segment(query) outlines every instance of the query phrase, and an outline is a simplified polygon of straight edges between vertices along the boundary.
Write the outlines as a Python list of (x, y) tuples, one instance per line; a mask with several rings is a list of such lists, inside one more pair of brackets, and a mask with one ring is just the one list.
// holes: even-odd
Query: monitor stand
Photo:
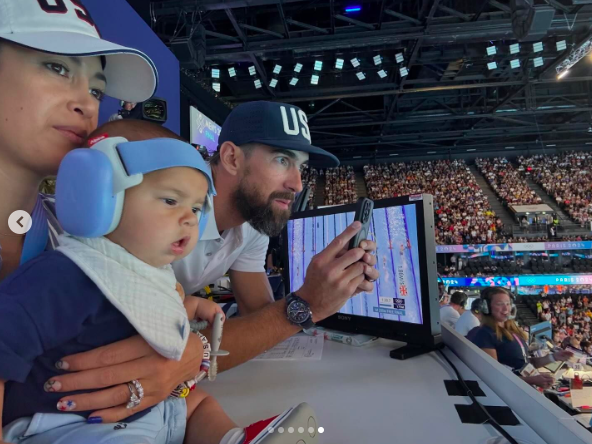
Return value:
[(390, 351), (390, 356), (391, 358), (399, 360), (405, 360), (411, 358), (440, 349), (444, 348), (444, 344), (441, 338), (441, 334), (433, 337), (433, 344), (423, 344), (419, 345), (415, 344), (408, 344), (402, 347)]

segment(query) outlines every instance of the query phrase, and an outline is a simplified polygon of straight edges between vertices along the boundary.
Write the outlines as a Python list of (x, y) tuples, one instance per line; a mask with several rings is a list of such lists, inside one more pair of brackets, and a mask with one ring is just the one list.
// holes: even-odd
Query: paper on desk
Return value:
[(592, 387), (584, 387), (580, 390), (570, 390), (571, 397), (572, 407), (577, 408), (583, 406), (588, 406), (592, 405)]
[(285, 361), (310, 361), (321, 360), (324, 342), (324, 337), (313, 337), (301, 335), (291, 337), (287, 340), (282, 342), (274, 347), (255, 358), (255, 360), (264, 360), (268, 361), (272, 360)]

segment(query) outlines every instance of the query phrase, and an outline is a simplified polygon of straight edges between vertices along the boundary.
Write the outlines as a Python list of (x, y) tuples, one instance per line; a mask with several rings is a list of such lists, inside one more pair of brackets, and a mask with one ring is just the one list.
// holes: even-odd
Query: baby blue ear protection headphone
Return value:
[(124, 137), (112, 137), (101, 140), (89, 149), (75, 149), (66, 155), (60, 165), (56, 182), (56, 210), (58, 219), (66, 233), (82, 237), (99, 237), (111, 233), (120, 223), (126, 189), (139, 185), (143, 179), (143, 175), (155, 171), (175, 167), (188, 167), (197, 169), (205, 175), (208, 181), (208, 191), (205, 203), (199, 218), (199, 237), (204, 232), (208, 218), (212, 210), (212, 196), (216, 195), (210, 168), (196, 149), (189, 144), (175, 139), (163, 138), (134, 142), (128, 142)]

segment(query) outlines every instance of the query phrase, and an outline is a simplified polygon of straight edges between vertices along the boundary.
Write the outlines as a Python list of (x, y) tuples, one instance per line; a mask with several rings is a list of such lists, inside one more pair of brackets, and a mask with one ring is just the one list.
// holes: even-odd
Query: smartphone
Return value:
[(359, 221), (362, 223), (362, 227), (360, 230), (350, 241), (348, 249), (351, 250), (351, 249), (359, 247), (360, 242), (367, 239), (368, 236), (374, 203), (373, 201), (367, 198), (360, 198), (357, 203), (354, 221)]

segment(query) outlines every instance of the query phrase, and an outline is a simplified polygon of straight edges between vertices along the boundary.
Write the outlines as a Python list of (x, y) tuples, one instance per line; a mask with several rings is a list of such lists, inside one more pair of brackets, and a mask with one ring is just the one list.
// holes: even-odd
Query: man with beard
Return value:
[[(295, 194), (302, 190), (301, 167), (310, 160), (313, 166), (329, 167), (338, 165), (339, 161), (334, 155), (312, 145), (306, 116), (303, 111), (292, 105), (270, 102), (250, 102), (237, 106), (224, 122), (219, 139), (219, 149), (210, 161), (217, 194), (214, 199), (214, 217), (210, 218), (198, 244), (190, 255), (174, 265), (175, 274), (188, 295), (214, 282), (228, 272), (241, 317), (225, 322), (223, 348), (232, 352), (219, 363), (222, 368), (230, 368), (253, 357), (297, 332), (303, 325), (295, 325), (287, 316), (287, 300), (273, 302), (273, 294), (264, 269), (269, 238), (280, 234), (290, 217)], [(373, 290), (372, 282), (378, 278), (378, 271), (373, 268), (377, 259), (369, 253), (377, 248), (374, 242), (366, 241), (363, 249), (349, 251), (329, 246), (316, 257), (324, 270), (337, 269), (351, 282), (357, 282), (355, 293)], [(303, 287), (295, 291), (299, 300), (309, 307), (315, 322), (336, 312), (355, 292), (332, 291), (319, 283), (321, 278), (309, 269)], [(346, 243), (358, 231), (349, 226), (339, 240)]]

